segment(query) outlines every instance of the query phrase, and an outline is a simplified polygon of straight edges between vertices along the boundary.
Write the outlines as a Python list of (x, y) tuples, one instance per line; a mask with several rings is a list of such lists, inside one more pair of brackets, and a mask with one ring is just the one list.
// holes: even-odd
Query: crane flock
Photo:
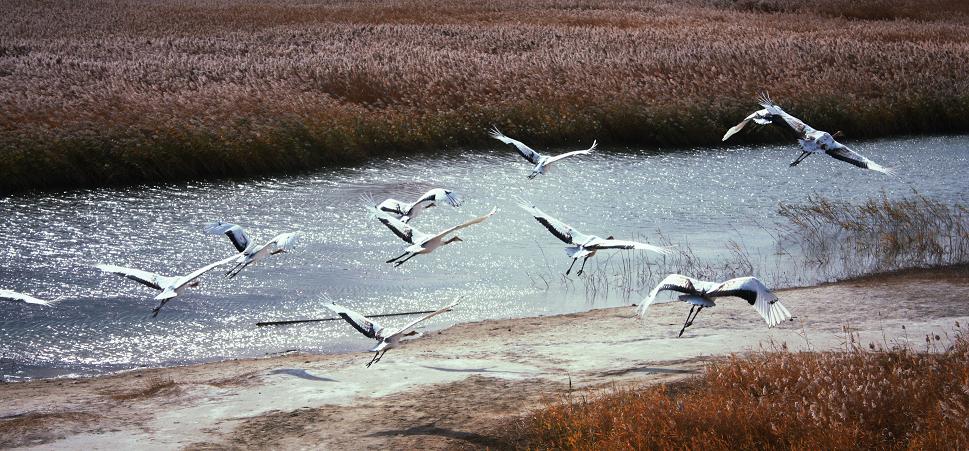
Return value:
[[(236, 252), (182, 276), (166, 276), (147, 271), (108, 264), (94, 265), (101, 271), (123, 277), (160, 291), (154, 298), (160, 303), (152, 310), (152, 317), (157, 316), (164, 305), (191, 287), (197, 287), (205, 274), (223, 265), (234, 264), (224, 275), (231, 279), (250, 265), (266, 258), (293, 250), (301, 231), (283, 232), (261, 245), (256, 244), (242, 227), (233, 223), (213, 222), (203, 228), (203, 233), (227, 236)], [(463, 241), (455, 232), (486, 221), (498, 212), (497, 206), (486, 213), (434, 234), (424, 233), (410, 223), (425, 211), (438, 205), (461, 206), (464, 200), (456, 191), (435, 187), (409, 203), (390, 198), (376, 204), (372, 196), (364, 196), (364, 207), (371, 219), (376, 219), (407, 244), (402, 254), (385, 262), (399, 266), (418, 255), (425, 255), (449, 244)], [(766, 286), (755, 277), (742, 277), (719, 283), (700, 280), (678, 274), (670, 274), (657, 285), (637, 309), (640, 318), (644, 318), (649, 307), (661, 291), (681, 292), (677, 300), (690, 304), (691, 308), (678, 336), (692, 325), (701, 310), (715, 306), (715, 300), (722, 297), (737, 297), (746, 301), (762, 316), (769, 329), (794, 318)], [(773, 125), (797, 141), (802, 152), (789, 166), (796, 166), (812, 154), (823, 152), (832, 157), (859, 167), (891, 175), (895, 171), (870, 160), (835, 140), (835, 135), (815, 129), (786, 112), (765, 94), (758, 99), (761, 108), (724, 133), (724, 142), (751, 122), (760, 125)], [(573, 227), (545, 213), (532, 203), (519, 198), (518, 205), (555, 237), (566, 244), (565, 253), (572, 261), (564, 275), (569, 275), (575, 264), (582, 258), (582, 264), (576, 274), (581, 276), (588, 260), (602, 250), (645, 250), (661, 255), (669, 255), (674, 248), (584, 234)], [(394, 330), (384, 328), (360, 313), (334, 303), (328, 299), (323, 306), (339, 316), (365, 336), (378, 342), (369, 352), (375, 353), (368, 366), (380, 361), (387, 351), (401, 345), (403, 340), (414, 335), (418, 324), (455, 308), (460, 301), (450, 304)], [(591, 154), (597, 147), (597, 140), (589, 148), (552, 156), (544, 155), (493, 127), (489, 132), (491, 137), (515, 148), (518, 154), (533, 166), (527, 178), (531, 179), (548, 173), (553, 166), (567, 158)], [(0, 300), (43, 306), (52, 306), (63, 299), (48, 301), (6, 289), (0, 289)]]

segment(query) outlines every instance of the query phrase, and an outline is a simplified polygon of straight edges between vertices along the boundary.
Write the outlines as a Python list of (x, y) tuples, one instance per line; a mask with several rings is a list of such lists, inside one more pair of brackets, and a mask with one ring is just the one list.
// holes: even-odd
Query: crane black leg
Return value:
[(577, 258), (575, 258), (572, 263), (567, 270), (565, 274), (565, 275), (569, 275), (570, 272), (577, 260)]
[(388, 263), (392, 263), (401, 258), (409, 254), (406, 251), (403, 255), (402, 253), (401, 255), (387, 261), (385, 262)]
[(399, 266), (410, 259), (419, 254), (415, 253), (412, 253), (411, 255), (406, 258), (395, 263), (395, 267)]
[(692, 319), (689, 319), (689, 320), (686, 326), (688, 327), (692, 325), (697, 316), (704, 307), (702, 306), (700, 306), (694, 314)]
[(162, 300), (158, 306), (152, 310), (153, 314), (152, 313), (152, 318), (155, 318), (159, 314), (161, 309), (171, 298), (166, 299)]
[(790, 166), (796, 166), (808, 156), (810, 155), (810, 152), (802, 151), (802, 154), (791, 163)]
[(365, 366), (369, 368), (373, 363), (377, 362), (377, 358), (380, 353), (381, 352), (375, 352), (373, 357), (371, 361)]
[(688, 327), (688, 326), (690, 322), (690, 318), (694, 311), (696, 307), (696, 305), (691, 305), (691, 309), (684, 324), (679, 333), (678, 337), (681, 337), (684, 332), (686, 327)]
[(584, 267), (587, 261), (591, 256), (590, 254), (589, 256), (587, 256), (583, 259), (583, 263), (577, 273), (577, 275), (581, 275), (583, 273), (584, 269)]

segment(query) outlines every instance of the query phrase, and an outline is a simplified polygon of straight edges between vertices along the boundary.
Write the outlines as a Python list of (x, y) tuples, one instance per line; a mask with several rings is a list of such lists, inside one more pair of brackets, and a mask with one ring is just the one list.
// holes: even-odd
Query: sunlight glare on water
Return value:
[[(156, 366), (265, 355), (294, 349), (313, 352), (364, 351), (373, 344), (341, 321), (279, 327), (254, 327), (258, 321), (329, 317), (322, 294), (365, 314), (434, 309), (465, 296), (456, 310), (428, 321), (428, 328), (484, 319), (568, 312), (622, 304), (625, 300), (615, 296), (589, 303), (577, 276), (562, 284), (562, 274), (569, 263), (561, 243), (516, 205), (518, 195), (587, 234), (656, 240), (659, 230), (674, 243), (692, 248), (699, 257), (722, 255), (726, 241), (735, 239), (755, 248), (769, 246), (762, 227), (778, 223), (777, 202), (803, 202), (813, 191), (838, 200), (862, 200), (874, 195), (906, 196), (913, 190), (948, 203), (965, 200), (969, 186), (960, 176), (969, 173), (969, 137), (926, 137), (855, 143), (856, 151), (898, 170), (898, 178), (859, 169), (825, 156), (812, 156), (795, 169), (787, 166), (797, 155), (796, 147), (782, 145), (665, 151), (600, 152), (566, 161), (546, 175), (527, 181), (528, 167), (512, 149), (424, 158), (391, 158), (352, 168), (331, 169), (303, 176), (0, 197), (0, 286), (45, 298), (66, 298), (56, 309), (0, 302), (0, 371), (5, 379), (95, 374), (142, 366)], [(287, 230), (303, 232), (295, 250), (252, 265), (234, 279), (225, 279), (216, 271), (202, 278), (202, 285), (167, 304), (157, 319), (149, 318), (155, 291), (128, 280), (102, 273), (92, 265), (106, 263), (172, 275), (186, 273), (235, 252), (226, 237), (202, 234), (202, 227), (214, 219), (238, 223), (259, 243)], [(460, 192), (466, 203), (460, 208), (436, 207), (411, 222), (420, 230), (433, 233), (498, 207), (497, 216), (457, 234), (466, 240), (412, 260), (397, 269), (383, 262), (401, 253), (406, 245), (362, 210), (362, 195), (410, 201), (431, 187), (445, 187)], [(399, 317), (379, 321), (387, 327), (398, 327), (413, 318)], [(589, 262), (610, 257), (604, 252)]]

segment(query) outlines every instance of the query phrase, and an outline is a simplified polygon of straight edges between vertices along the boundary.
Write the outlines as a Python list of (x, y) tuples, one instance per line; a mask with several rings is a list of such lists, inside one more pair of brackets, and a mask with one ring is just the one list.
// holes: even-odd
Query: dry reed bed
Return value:
[(572, 393), (557, 402), (552, 403), (513, 427), (508, 443), (518, 448), (549, 449), (965, 449), (969, 444), (969, 340), (963, 335), (951, 337), (926, 336), (925, 352), (917, 352), (907, 347), (861, 349), (849, 333), (845, 352), (766, 352), (745, 356), (733, 356), (709, 365), (701, 376), (682, 384), (611, 390), (592, 395)]
[[(310, 2), (227, 1), (27, 2), (0, 0), (0, 107), (0, 192), (35, 187), (79, 186), (260, 173), (307, 168), (361, 159), (376, 153), (424, 150), (486, 142), (485, 128), (493, 122), (538, 144), (566, 144), (592, 133), (608, 143), (693, 144), (717, 142), (724, 129), (752, 110), (754, 93), (767, 88), (786, 107), (821, 128), (842, 129), (854, 137), (914, 132), (965, 131), (969, 120), (969, 8), (954, 0), (932, 1), (934, 8), (915, 8), (916, 0), (889, 8), (877, 0), (862, 4), (836, 0), (735, 2), (693, 0), (679, 3), (582, 1)], [(869, 9), (896, 20), (853, 20)], [(840, 9), (857, 11), (847, 18), (831, 15)], [(770, 132), (746, 137), (770, 140)]]

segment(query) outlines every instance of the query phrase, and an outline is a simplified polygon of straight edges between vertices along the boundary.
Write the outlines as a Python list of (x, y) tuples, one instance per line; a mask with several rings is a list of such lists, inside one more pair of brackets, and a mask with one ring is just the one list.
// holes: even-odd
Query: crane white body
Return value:
[(237, 259), (238, 255), (233, 255), (202, 267), (184, 276), (165, 276), (150, 272), (136, 269), (98, 263), (97, 268), (105, 272), (115, 274), (133, 280), (142, 284), (161, 291), (154, 299), (160, 301), (159, 305), (153, 309), (153, 317), (157, 316), (161, 308), (170, 300), (180, 295), (188, 288), (198, 286), (200, 277), (215, 268), (228, 263)]
[[(375, 206), (377, 209), (406, 223), (420, 215), (426, 209), (445, 204), (454, 207), (459, 207), (462, 203), (462, 199), (460, 195), (454, 191), (441, 188), (436, 188), (426, 192), (413, 202), (409, 203), (390, 198), (381, 202)], [(367, 199), (370, 204), (374, 203), (372, 199)]]
[(604, 239), (594, 235), (587, 235), (577, 230), (573, 227), (545, 213), (526, 201), (519, 199), (519, 206), (528, 212), (551, 233), (565, 243), (571, 245), (565, 249), (566, 254), (572, 259), (572, 263), (564, 274), (568, 275), (578, 259), (583, 257), (583, 263), (576, 275), (582, 275), (587, 260), (596, 254), (599, 250), (616, 249), (630, 249), (647, 250), (665, 255), (671, 252), (669, 248), (632, 241), (614, 239), (610, 236)]
[(489, 132), (490, 136), (504, 143), (514, 146), (519, 154), (526, 160), (535, 165), (527, 178), (531, 179), (541, 174), (545, 174), (554, 164), (561, 160), (572, 156), (589, 154), (597, 148), (597, 141), (595, 140), (590, 148), (582, 150), (574, 151), (552, 156), (544, 155), (534, 150), (520, 141), (508, 137), (502, 133), (494, 126)]
[(393, 263), (398, 266), (417, 255), (428, 254), (442, 246), (463, 240), (457, 236), (446, 238), (451, 234), (459, 230), (484, 221), (496, 213), (498, 208), (493, 208), (490, 212), (482, 216), (474, 218), (456, 226), (446, 229), (433, 235), (424, 233), (394, 217), (383, 212), (372, 206), (367, 206), (368, 211), (396, 235), (410, 245), (405, 248), (405, 253), (386, 262)]
[(792, 319), (791, 313), (780, 303), (778, 298), (760, 281), (753, 277), (744, 277), (731, 279), (721, 283), (700, 280), (677, 274), (670, 274), (659, 283), (650, 293), (649, 297), (644, 300), (638, 310), (640, 318), (645, 317), (648, 307), (655, 302), (658, 294), (662, 291), (672, 291), (682, 293), (677, 300), (691, 305), (691, 309), (679, 334), (681, 337), (686, 328), (690, 326), (703, 308), (710, 308), (716, 305), (715, 300), (722, 297), (738, 297), (747, 301), (762, 317), (770, 328), (775, 326), (786, 320)]
[(399, 347), (407, 336), (413, 335), (413, 329), (420, 323), (439, 314), (451, 311), (461, 301), (457, 301), (429, 314), (423, 316), (398, 329), (387, 329), (363, 315), (350, 309), (331, 302), (323, 305), (327, 308), (337, 314), (368, 338), (376, 339), (378, 343), (368, 351), (374, 353), (373, 359), (365, 366), (369, 367), (380, 360), (387, 351)]
[(721, 140), (725, 141), (745, 127), (748, 123), (752, 122), (762, 125), (774, 125), (785, 131), (798, 142), (803, 153), (789, 165), (796, 166), (807, 157), (814, 154), (823, 152), (834, 158), (859, 167), (887, 174), (894, 175), (894, 171), (890, 168), (878, 164), (861, 155), (835, 140), (834, 136), (827, 132), (815, 129), (785, 111), (764, 94), (759, 102), (763, 109), (756, 111), (748, 116), (741, 122), (727, 131)]
[(207, 233), (216, 235), (225, 234), (240, 253), (236, 259), (235, 265), (225, 274), (231, 279), (248, 266), (272, 255), (288, 252), (294, 247), (300, 232), (290, 232), (279, 234), (260, 246), (254, 243), (242, 227), (235, 224), (222, 222), (214, 222), (207, 225), (203, 230)]

